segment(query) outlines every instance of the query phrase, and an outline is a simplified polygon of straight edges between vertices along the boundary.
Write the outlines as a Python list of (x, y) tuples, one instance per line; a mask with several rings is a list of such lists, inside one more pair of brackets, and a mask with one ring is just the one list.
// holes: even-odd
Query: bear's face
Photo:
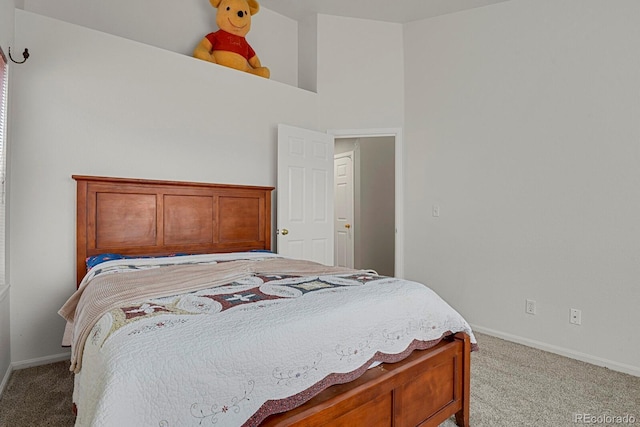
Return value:
[[(240, 0), (211, 0), (212, 5), (217, 8), (216, 23), (220, 29), (232, 34), (243, 37), (248, 33), (251, 27), (251, 16), (258, 12), (258, 3), (254, 1)], [(219, 3), (216, 7), (214, 3)]]

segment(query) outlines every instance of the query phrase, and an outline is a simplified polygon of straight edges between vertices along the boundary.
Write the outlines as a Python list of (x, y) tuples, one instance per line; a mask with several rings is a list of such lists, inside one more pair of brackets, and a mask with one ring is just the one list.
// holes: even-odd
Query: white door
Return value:
[(354, 197), (353, 174), (353, 152), (346, 152), (348, 153), (336, 154), (334, 158), (334, 190), (335, 212), (334, 222), (335, 244), (335, 265), (343, 267), (354, 268)]
[(280, 124), (278, 128), (278, 167), (277, 190), (277, 249), (279, 254), (296, 259), (305, 259), (332, 266), (334, 262), (333, 224), (334, 210), (333, 188), (334, 140), (332, 135)]

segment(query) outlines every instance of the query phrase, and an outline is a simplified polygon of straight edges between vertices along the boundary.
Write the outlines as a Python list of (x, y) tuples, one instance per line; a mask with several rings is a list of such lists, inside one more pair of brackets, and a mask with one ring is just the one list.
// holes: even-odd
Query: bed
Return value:
[(469, 426), (470, 354), (477, 344), (465, 320), (426, 286), (405, 280), (380, 276), (371, 271), (343, 269), (281, 257), (271, 252), (271, 187), (246, 186), (83, 176), (73, 176), (77, 183), (76, 265), (78, 289), (59, 312), (68, 321), (64, 339), (72, 346), (72, 369), (75, 374), (74, 401), (77, 412), (77, 425), (154, 425), (164, 427), (188, 425), (287, 426), (436, 426), (455, 414), (457, 425)]

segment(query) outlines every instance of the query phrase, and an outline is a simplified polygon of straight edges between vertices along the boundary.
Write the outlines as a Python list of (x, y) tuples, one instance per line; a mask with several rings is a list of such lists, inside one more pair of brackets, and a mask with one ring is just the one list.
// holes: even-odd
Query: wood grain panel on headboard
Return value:
[(249, 186), (86, 176), (72, 175), (77, 184), (76, 250), (77, 277), (78, 285), (86, 273), (86, 257), (106, 253), (143, 256), (182, 253), (209, 253), (243, 251), (260, 249), (271, 250), (271, 187)]

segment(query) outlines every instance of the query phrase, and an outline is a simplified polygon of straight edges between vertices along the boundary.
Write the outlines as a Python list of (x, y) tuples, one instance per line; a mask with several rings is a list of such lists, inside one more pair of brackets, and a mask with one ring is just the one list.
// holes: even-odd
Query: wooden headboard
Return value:
[(260, 249), (271, 250), (271, 192), (274, 187), (265, 187), (101, 177), (72, 175), (77, 184), (76, 250), (77, 280), (79, 285), (86, 272), (86, 257), (105, 253), (116, 253), (126, 255), (167, 255), (177, 253), (208, 253), (242, 251)]

